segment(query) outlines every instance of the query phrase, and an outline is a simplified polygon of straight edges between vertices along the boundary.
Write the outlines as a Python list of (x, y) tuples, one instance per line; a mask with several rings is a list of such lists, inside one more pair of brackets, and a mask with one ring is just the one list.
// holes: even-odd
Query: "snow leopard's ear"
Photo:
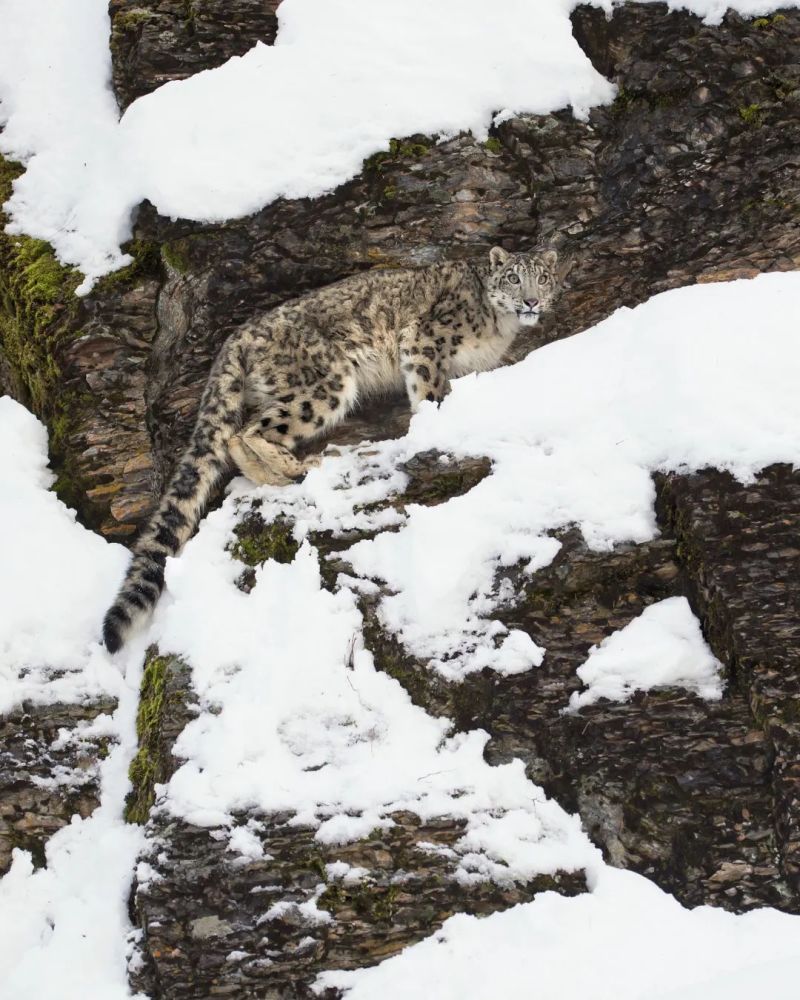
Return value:
[(539, 255), (542, 262), (549, 270), (554, 271), (558, 260), (558, 255), (556, 250), (552, 249), (547, 249)]
[(493, 247), (490, 251), (489, 257), (492, 268), (496, 270), (506, 264), (510, 257), (509, 253), (500, 247)]

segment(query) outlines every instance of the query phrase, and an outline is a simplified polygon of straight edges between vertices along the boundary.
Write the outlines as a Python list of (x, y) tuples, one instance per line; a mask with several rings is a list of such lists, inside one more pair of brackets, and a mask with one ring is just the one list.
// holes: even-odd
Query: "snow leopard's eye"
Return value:
[(520, 277), (514, 272), (509, 272), (507, 275), (507, 279), (510, 283), (515, 284), (520, 284)]
[(548, 280), (546, 276), (541, 274), (538, 278), (538, 284), (541, 286), (547, 284)]

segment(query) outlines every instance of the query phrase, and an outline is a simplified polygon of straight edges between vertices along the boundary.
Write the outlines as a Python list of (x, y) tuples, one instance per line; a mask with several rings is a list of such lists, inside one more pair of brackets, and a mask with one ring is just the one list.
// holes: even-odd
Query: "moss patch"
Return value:
[[(71, 507), (85, 506), (85, 492), (78, 473), (70, 464), (68, 442), (88, 410), (97, 405), (89, 392), (68, 391), (63, 388), (63, 358), (67, 346), (81, 335), (82, 300), (74, 294), (82, 278), (77, 269), (60, 265), (48, 243), (25, 236), (15, 236), (2, 231), (8, 218), (0, 211), (0, 363), (7, 374), (8, 387), (12, 394), (46, 422), (50, 430), (50, 453), (53, 464), (59, 473), (55, 488), (61, 499)], [(101, 290), (133, 279), (153, 264), (153, 248), (133, 241), (127, 249), (134, 254), (134, 264), (101, 282)], [(23, 171), (21, 165), (0, 158), (0, 204), (11, 196), (13, 182)]]
[[(63, 458), (67, 451), (66, 443), (77, 419), (78, 410), (86, 403), (86, 396), (61, 391), (62, 357), (65, 346), (81, 332), (79, 324), (81, 302), (74, 293), (82, 277), (76, 269), (61, 265), (56, 259), (51, 247), (43, 241), (24, 236), (14, 236), (3, 231), (8, 218), (0, 211), (0, 353), (12, 393), (48, 424), (51, 432), (50, 451), (54, 465), (62, 465), (55, 492), (70, 506), (77, 506), (84, 493), (71, 470), (65, 468)], [(13, 181), (24, 171), (21, 166), (0, 157), (0, 204), (11, 196)]]
[[(80, 303), (73, 294), (81, 280), (78, 270), (60, 265), (48, 243), (25, 236), (14, 236), (3, 231), (8, 217), (0, 212), (0, 346), (13, 381), (14, 392), (39, 415), (47, 420), (56, 410), (53, 390), (60, 376), (59, 354), (64, 342), (74, 336), (74, 320)], [(13, 180), (22, 173), (22, 167), (0, 157), (0, 204), (11, 196)]]
[(629, 91), (623, 86), (620, 86), (615, 99), (609, 108), (610, 114), (614, 117), (622, 116), (628, 112), (636, 99), (635, 95)]
[(229, 549), (233, 557), (251, 567), (259, 566), (269, 559), (288, 564), (293, 560), (299, 548), (299, 544), (293, 539), (291, 526), (285, 519), (279, 518), (268, 524), (257, 511), (250, 511), (234, 529), (236, 540)]
[(753, 20), (752, 25), (757, 29), (762, 30), (770, 28), (787, 20), (786, 19), (785, 15), (779, 13), (771, 17), (760, 17)]
[(363, 168), (364, 172), (380, 172), (394, 162), (418, 159), (428, 153), (431, 147), (432, 143), (423, 136), (413, 136), (404, 140), (390, 139), (388, 150), (378, 152), (364, 161)]
[(372, 883), (349, 885), (337, 882), (329, 885), (316, 902), (318, 907), (336, 915), (339, 910), (351, 911), (371, 924), (391, 924), (397, 908), (398, 886), (391, 884), (386, 886), (376, 885)]
[(156, 242), (136, 239), (130, 241), (122, 246), (122, 250), (133, 257), (132, 263), (99, 279), (95, 286), (93, 294), (98, 295), (103, 295), (116, 291), (122, 291), (129, 287), (133, 287), (144, 280), (159, 276), (161, 268), (161, 246)]
[(143, 8), (134, 8), (118, 13), (113, 20), (113, 26), (115, 30), (130, 30), (150, 20), (153, 16), (153, 12)]
[(751, 105), (740, 107), (738, 111), (739, 116), (744, 123), (750, 127), (760, 127), (763, 121), (763, 115), (759, 104), (751, 104)]
[(384, 672), (399, 682), (409, 695), (413, 703), (429, 709), (432, 701), (431, 686), (433, 679), (431, 673), (409, 656), (395, 637), (384, 632), (374, 615), (365, 614), (363, 625), (363, 637), (366, 648), (373, 654), (376, 668)]
[(119, 55), (121, 50), (135, 43), (141, 32), (142, 26), (154, 17), (154, 12), (145, 8), (133, 7), (128, 10), (120, 11), (113, 16), (111, 26), (111, 33), (109, 43), (112, 53)]
[(183, 238), (174, 240), (164, 244), (161, 251), (164, 261), (181, 274), (185, 274), (190, 270), (189, 243), (189, 238)]
[(155, 800), (155, 784), (165, 782), (168, 777), (168, 761), (163, 738), (164, 721), (170, 699), (167, 692), (167, 681), (170, 658), (155, 655), (155, 651), (151, 650), (146, 661), (142, 679), (136, 725), (139, 748), (130, 766), (129, 775), (133, 787), (126, 799), (124, 818), (129, 823), (145, 824)]
[[(0, 210), (0, 363), (10, 392), (49, 426), (51, 461), (58, 475), (54, 491), (69, 506), (80, 510), (85, 523), (94, 526), (96, 513), (86, 496), (86, 483), (76, 458), (79, 450), (74, 441), (98, 405), (92, 392), (65, 387), (65, 358), (72, 343), (83, 334), (83, 317), (88, 313), (83, 301), (74, 294), (83, 277), (77, 269), (60, 264), (48, 243), (25, 236), (15, 236), (2, 231), (7, 219)], [(132, 240), (122, 248), (134, 258), (130, 265), (98, 281), (92, 297), (103, 300), (123, 292), (145, 280), (159, 276), (161, 268), (160, 244), (150, 241)], [(24, 172), (22, 166), (0, 157), (0, 204), (11, 196), (14, 180)]]

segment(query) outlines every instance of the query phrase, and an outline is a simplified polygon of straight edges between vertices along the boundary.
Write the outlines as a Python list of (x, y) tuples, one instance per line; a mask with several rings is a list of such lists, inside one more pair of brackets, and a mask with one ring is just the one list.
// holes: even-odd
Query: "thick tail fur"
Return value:
[(119, 594), (103, 620), (103, 636), (106, 647), (112, 654), (121, 648), (131, 630), (153, 610), (164, 587), (164, 570), (167, 557), (176, 554), (195, 531), (210, 496), (230, 466), (228, 443), (241, 426), (243, 416), (244, 372), (238, 350), (223, 350), (208, 380), (192, 436), (155, 513), (134, 545), (133, 556)]

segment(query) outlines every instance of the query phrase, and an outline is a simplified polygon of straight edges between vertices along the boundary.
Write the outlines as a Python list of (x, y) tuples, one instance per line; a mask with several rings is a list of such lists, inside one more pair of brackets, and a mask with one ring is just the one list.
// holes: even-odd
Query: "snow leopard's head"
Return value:
[(538, 321), (541, 314), (549, 309), (556, 294), (559, 282), (556, 270), (558, 255), (553, 248), (544, 248), (521, 254), (511, 254), (498, 246), (490, 250), (490, 268), (486, 280), (488, 297), (498, 313), (514, 313), (522, 326), (534, 326)]

